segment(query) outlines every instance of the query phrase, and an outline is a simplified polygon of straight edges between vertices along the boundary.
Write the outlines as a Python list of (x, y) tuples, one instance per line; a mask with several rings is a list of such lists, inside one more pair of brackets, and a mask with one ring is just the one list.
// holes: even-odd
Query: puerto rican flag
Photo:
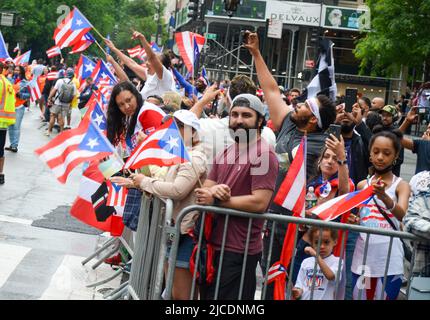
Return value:
[(196, 59), (201, 51), (203, 47), (205, 42), (205, 38), (201, 35), (187, 31), (183, 32), (179, 32), (175, 34), (176, 41), (180, 54), (183, 59), (186, 66), (189, 72), (193, 72)]
[(108, 80), (111, 86), (115, 85), (118, 82), (117, 79), (110, 70), (106, 63), (102, 60), (99, 60), (94, 69), (91, 75), (91, 76), (94, 80), (95, 85), (99, 85), (99, 82), (103, 80), (106, 83)]
[(23, 54), (17, 57), (13, 60), (14, 65), (18, 65), (20, 66), (24, 65), (28, 65), (29, 61), (30, 61), (31, 51), (31, 49)]
[(61, 55), (61, 49), (57, 46), (55, 46), (51, 48), (46, 51), (47, 56), (49, 59), (59, 55)]
[(93, 28), (92, 24), (88, 21), (82, 13), (75, 7), (73, 11), (66, 17), (56, 29), (54, 33), (53, 39), (55, 40), (56, 45), (62, 49), (63, 48), (73, 46), (77, 42), (81, 40), (83, 36)]
[[(304, 217), (305, 213), (306, 178), (306, 151), (307, 139), (305, 135), (301, 142), (285, 178), (281, 185), (277, 194), (274, 199), (275, 203), (283, 207), (292, 211), (294, 217)], [(280, 261), (276, 262), (272, 267), (276, 266), (278, 264), (285, 266), (289, 266), (294, 249), (294, 239), (297, 232), (297, 224), (291, 223), (288, 226), (284, 241), (280, 259)], [(285, 300), (285, 294), (286, 274), (273, 277), (272, 281), (274, 281), (274, 300)]]
[(139, 45), (133, 48), (129, 49), (127, 49), (127, 51), (128, 53), (131, 58), (135, 58), (141, 55), (142, 54), (142, 50), (145, 50)]
[(52, 71), (47, 74), (47, 79), (48, 81), (52, 81), (58, 79), (59, 74), (60, 73), (56, 71)]
[(81, 55), (77, 65), (76, 64), (75, 73), (76, 77), (80, 83), (82, 85), (86, 78), (90, 77), (94, 71), (96, 67), (96, 63), (95, 63), (90, 59), (84, 55)]
[(267, 283), (269, 284), (274, 281), (274, 280), (280, 276), (281, 276), (285, 277), (287, 275), (287, 271), (285, 267), (281, 264), (278, 262), (276, 262), (268, 271)]
[(133, 152), (124, 166), (124, 168), (131, 169), (138, 169), (146, 165), (169, 166), (190, 161), (190, 157), (185, 147), (178, 129), (175, 122), (171, 119), (161, 126), (144, 140)]
[(94, 160), (90, 165), (83, 173), (79, 190), (78, 195), (72, 207), (70, 212), (72, 216), (88, 225), (92, 226), (103, 231), (110, 232), (112, 236), (121, 236), (124, 226), (122, 218), (122, 214), (112, 214), (104, 221), (98, 221), (92, 201), (92, 196), (100, 187), (104, 181), (104, 177), (98, 168), (99, 162)]
[(11, 58), (7, 50), (5, 42), (2, 34), (0, 30), (0, 61), (3, 61), (9, 58)]
[(73, 46), (72, 51), (68, 53), (70, 54), (74, 54), (82, 52), (89, 48), (95, 41), (95, 38), (92, 36), (90, 32), (89, 32), (82, 36), (81, 40), (76, 42)]
[(31, 96), (30, 100), (32, 101), (30, 102), (35, 102), (41, 98), (42, 96), (40, 88), (36, 77), (35, 77), (29, 82), (28, 86)]
[(332, 199), (320, 205), (316, 206), (310, 210), (313, 214), (317, 215), (321, 220), (329, 221), (335, 219), (346, 212), (350, 211), (351, 209), (355, 208), (364, 203), (367, 203), (372, 198), (373, 194), (373, 188), (374, 187), (370, 186), (362, 190), (349, 193), (343, 195)]
[(94, 122), (90, 116), (82, 120), (78, 128), (65, 131), (56, 137), (44, 146), (34, 151), (44, 163), (45, 162), (52, 171), (59, 182), (64, 184), (67, 180), (68, 176), (73, 169), (80, 164), (86, 161), (95, 161), (106, 157), (115, 152), (115, 149), (103, 134), (96, 122)]
[(107, 200), (107, 206), (113, 206), (113, 207), (117, 206), (124, 207), (125, 205), (126, 200), (128, 192), (128, 188), (122, 187), (114, 183), (109, 180), (106, 181), (106, 182), (109, 194)]

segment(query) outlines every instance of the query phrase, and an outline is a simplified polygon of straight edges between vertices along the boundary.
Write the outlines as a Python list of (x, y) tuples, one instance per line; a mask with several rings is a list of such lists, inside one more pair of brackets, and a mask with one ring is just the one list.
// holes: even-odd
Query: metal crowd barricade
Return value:
[(168, 226), (169, 228), (173, 212), (173, 203), (171, 199), (164, 200), (154, 197), (149, 197), (143, 194), (137, 230), (135, 236), (135, 241), (133, 261), (131, 266), (130, 277), (128, 283), (124, 285), (116, 294), (110, 297), (110, 299), (117, 299), (125, 294), (127, 298), (131, 298), (137, 300), (155, 300), (160, 299), (164, 277), (164, 265), (167, 246)]
[[(252, 224), (253, 219), (262, 219), (273, 222), (272, 229), (274, 231), (277, 223), (290, 223), (298, 225), (305, 225), (318, 228), (326, 228), (345, 231), (353, 231), (367, 234), (365, 241), (364, 254), (362, 266), (365, 266), (369, 244), (370, 235), (381, 235), (390, 237), (390, 241), (386, 261), (382, 292), (380, 297), (382, 300), (387, 282), (387, 276), (393, 242), (394, 238), (406, 239), (414, 241), (423, 241), (423, 239), (406, 232), (379, 229), (334, 222), (328, 222), (315, 219), (299, 218), (268, 213), (260, 214), (239, 211), (217, 207), (211, 207), (194, 205), (185, 208), (180, 212), (176, 218), (176, 224), (174, 228), (165, 228), (165, 232), (173, 235), (173, 241), (168, 261), (168, 269), (167, 273), (165, 299), (171, 299), (172, 295), (173, 281), (179, 243), (180, 227), (181, 222), (185, 215), (193, 211), (200, 211), (202, 216), (202, 221), (198, 238), (199, 238), (195, 261), (197, 267), (200, 257), (205, 218), (208, 211), (212, 214), (225, 215), (224, 231), (220, 254), (219, 262), (217, 270), (214, 299), (217, 300), (220, 285), (219, 280), (222, 269), (223, 259), (225, 251), (225, 242), (230, 216), (238, 217), (249, 219), (248, 226), (247, 237), (245, 245), (244, 258), (239, 291), (238, 300), (241, 300), (244, 282), (244, 275)], [(264, 272), (264, 281), (262, 290), (261, 299), (265, 297), (267, 286), (268, 270), (270, 266), (274, 236), (275, 231), (271, 233), (268, 256), (266, 257), (266, 269)], [(342, 232), (341, 241), (341, 251), (335, 283), (335, 298), (339, 292), (341, 267), (344, 259), (345, 245), (345, 232)], [(313, 299), (316, 277), (317, 259), (315, 259), (314, 272), (313, 272), (311, 292), (311, 299)], [(197, 268), (196, 267), (193, 276), (192, 291), (191, 289), (190, 299), (195, 296), (196, 289), (196, 280)], [(286, 289), (287, 299), (291, 298), (292, 283), (288, 280), (288, 285)], [(294, 262), (296, 251), (293, 255), (288, 274), (292, 276), (294, 269)], [(412, 272), (410, 272), (407, 278), (408, 285), (406, 291), (406, 298), (409, 294)], [(322, 232), (319, 233), (317, 252), (317, 257), (319, 255), (322, 237)], [(410, 270), (413, 270), (413, 268), (416, 246), (414, 246)], [(298, 230), (294, 238), (295, 249), (298, 239)], [(364, 267), (360, 278), (363, 279), (364, 273)], [(360, 289), (358, 296), (361, 297), (362, 289)]]

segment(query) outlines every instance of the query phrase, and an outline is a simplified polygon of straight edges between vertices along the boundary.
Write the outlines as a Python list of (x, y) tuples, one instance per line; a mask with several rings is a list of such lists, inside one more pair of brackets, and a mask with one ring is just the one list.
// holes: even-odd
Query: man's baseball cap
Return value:
[(393, 117), (397, 115), (398, 112), (396, 107), (391, 105), (387, 105), (383, 107), (380, 111), (380, 113), (385, 112), (386, 112), (392, 115)]
[(198, 131), (200, 130), (200, 123), (196, 115), (192, 112), (188, 110), (183, 109), (176, 111), (173, 113), (173, 117), (177, 119), (186, 125), (191, 127)]
[(231, 109), (236, 106), (244, 106), (242, 102), (246, 102), (248, 107), (254, 110), (258, 113), (263, 116), (265, 116), (263, 103), (261, 101), (257, 96), (250, 94), (240, 94), (233, 99)]

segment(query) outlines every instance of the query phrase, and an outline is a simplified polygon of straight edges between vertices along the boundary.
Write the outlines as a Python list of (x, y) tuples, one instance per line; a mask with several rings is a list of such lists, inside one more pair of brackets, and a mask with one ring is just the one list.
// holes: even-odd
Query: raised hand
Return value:
[(246, 31), (245, 34), (248, 38), (248, 40), (246, 44), (243, 46), (249, 50), (251, 54), (254, 54), (258, 52), (259, 50), (259, 39), (257, 33), (253, 33), (249, 31)]

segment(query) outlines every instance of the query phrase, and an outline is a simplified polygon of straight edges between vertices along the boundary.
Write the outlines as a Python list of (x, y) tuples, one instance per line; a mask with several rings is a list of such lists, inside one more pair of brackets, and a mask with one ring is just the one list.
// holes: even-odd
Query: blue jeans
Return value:
[(22, 120), (24, 116), (25, 111), (25, 107), (23, 106), (19, 106), (21, 107), (16, 108), (16, 121), (14, 125), (10, 126), (9, 126), (8, 130), (9, 134), (10, 146), (16, 148), (18, 147), (18, 145), (20, 137), (20, 132)]

